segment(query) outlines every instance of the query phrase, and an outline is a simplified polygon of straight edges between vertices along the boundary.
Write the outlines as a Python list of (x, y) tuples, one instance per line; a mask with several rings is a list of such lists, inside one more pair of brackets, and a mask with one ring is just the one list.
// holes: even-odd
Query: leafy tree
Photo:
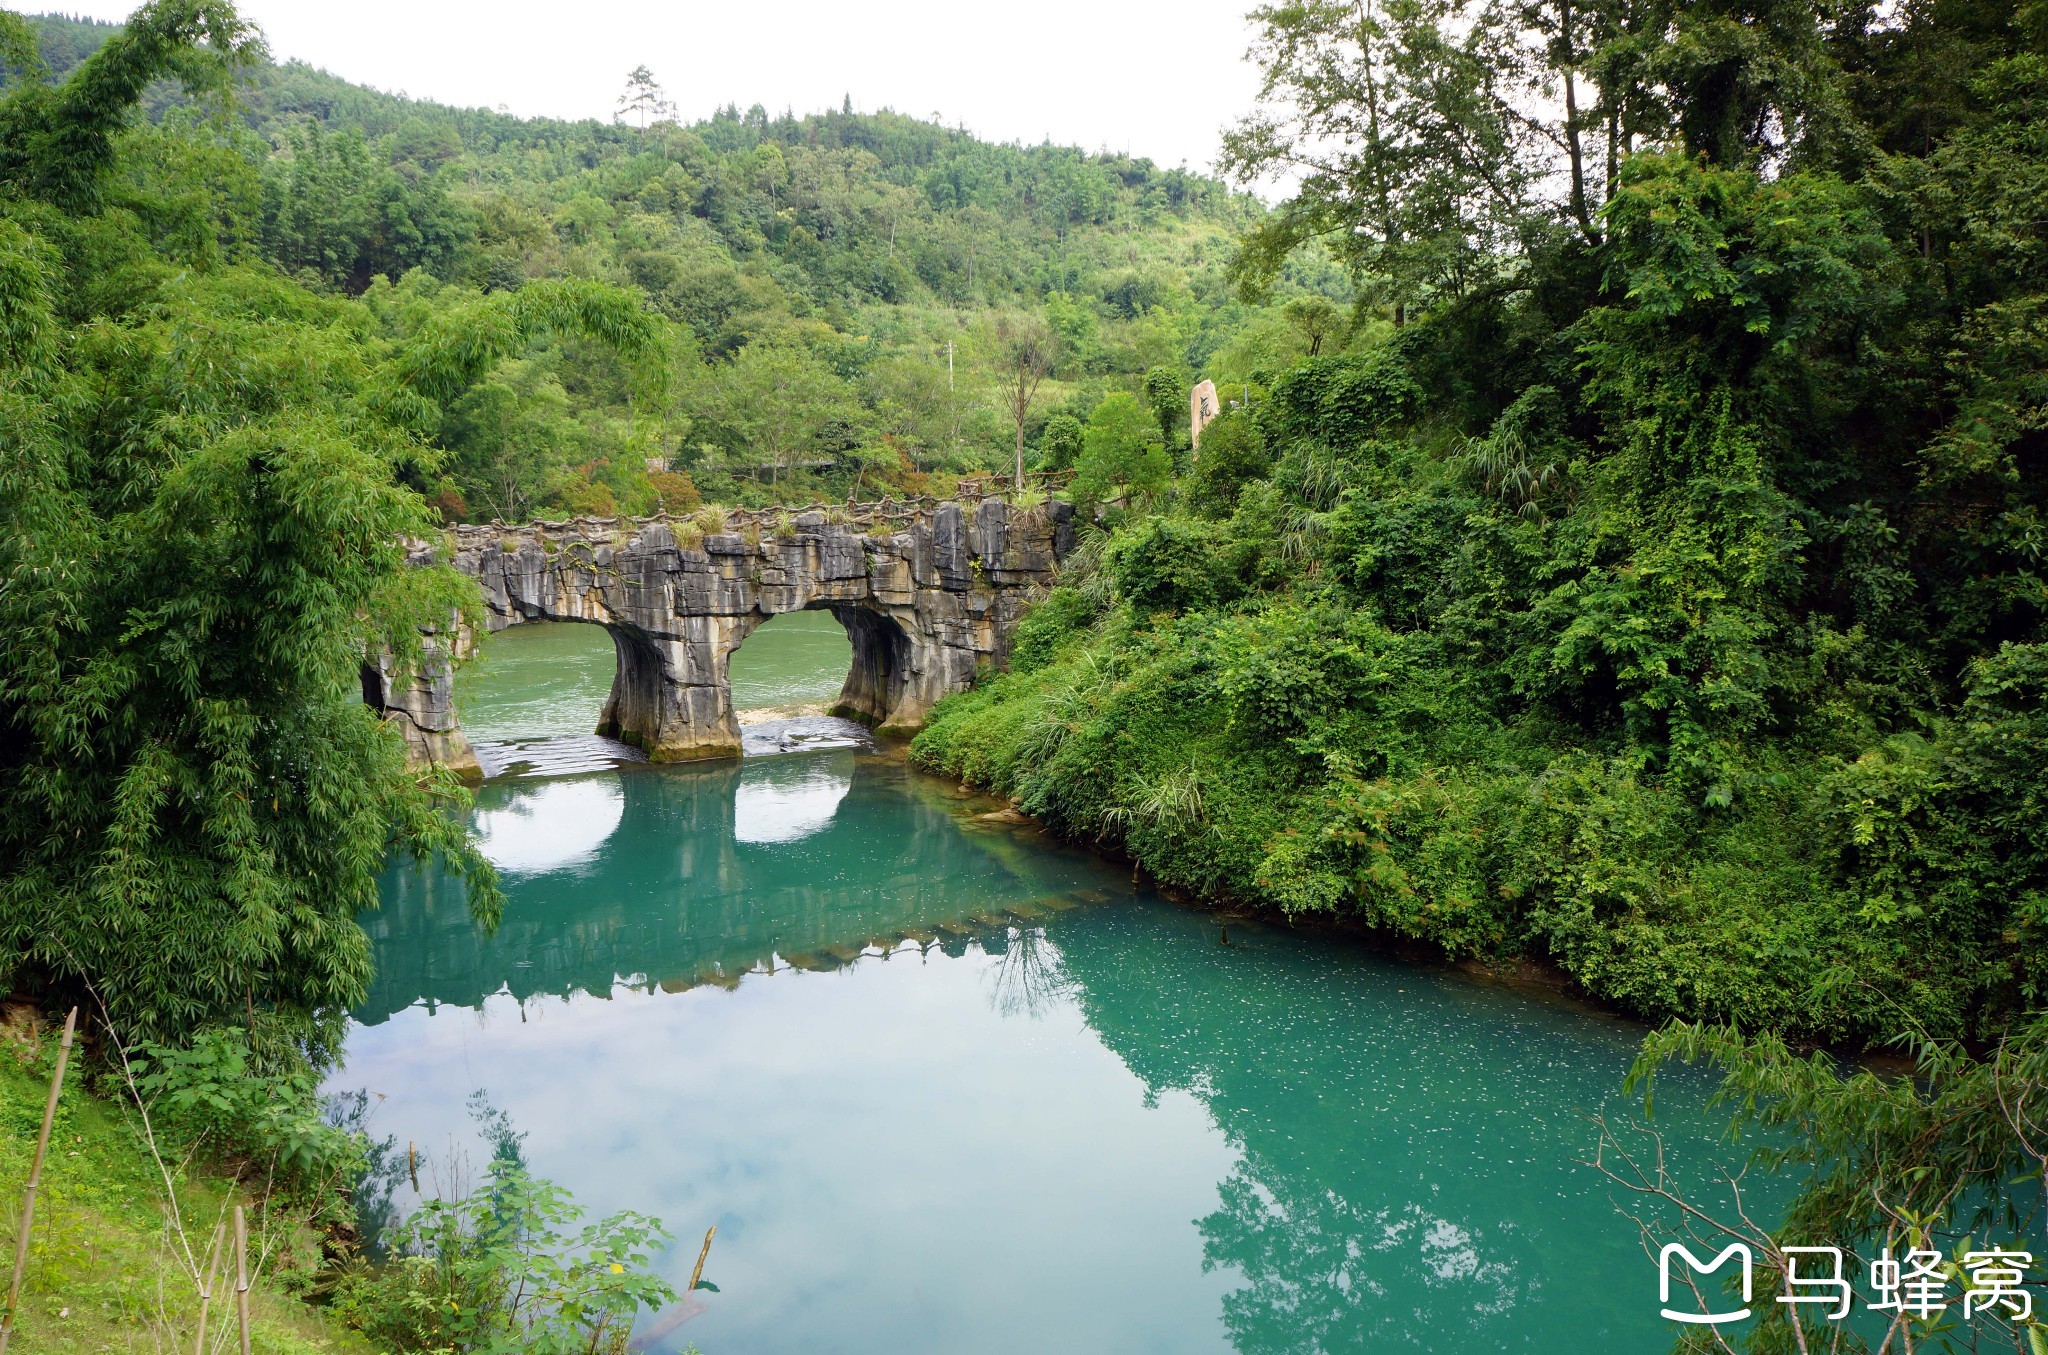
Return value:
[(673, 118), (676, 106), (666, 98), (665, 92), (645, 64), (635, 67), (627, 77), (625, 89), (618, 101), (615, 118), (634, 118), (638, 127), (644, 129), (651, 123)]
[(428, 510), (406, 483), (432, 470), (443, 415), (492, 365), (545, 333), (588, 335), (634, 357), (650, 348), (651, 323), (635, 299), (596, 284), (545, 284), (442, 309), (396, 346), (379, 345), (349, 303), (315, 296), (258, 267), (175, 271), (157, 264), (132, 212), (93, 213), (123, 165), (92, 158), (124, 111), (100, 100), (139, 97), (151, 74), (179, 70), (201, 37), (239, 34), (230, 11), (161, 5), (143, 11), (129, 39), (111, 39), (56, 86), (20, 85), (0, 105), (0, 117), (34, 121), (33, 147), (79, 146), (83, 159), (57, 170), (32, 158), (17, 161), (17, 197), (0, 205), (0, 578), (0, 950), (11, 987), (63, 998), (90, 986), (114, 1024), (133, 1038), (172, 1041), (208, 1024), (276, 1012), (308, 1039), (363, 992), (369, 949), (355, 918), (376, 903), (376, 878), (390, 851), (445, 855), (469, 880), (479, 922), (495, 918), (494, 878), (450, 810), (464, 799), (448, 775), (407, 768), (403, 741), (361, 702), (364, 658), (383, 650), (401, 670), (427, 662), (421, 635), (475, 604), (473, 589), (445, 568), (409, 566), (404, 543), (432, 533)]
[(1083, 446), (1085, 430), (1080, 420), (1069, 414), (1061, 413), (1050, 417), (1041, 431), (1040, 442), (1040, 468), (1049, 471), (1063, 471), (1073, 468)]
[(1245, 485), (1269, 475), (1273, 465), (1254, 420), (1247, 412), (1226, 410), (1204, 428), (1201, 445), (1188, 478), (1189, 504), (1199, 512), (1218, 517), (1230, 516)]
[[(408, 570), (400, 541), (429, 531), (423, 504), (392, 479), (403, 437), (375, 433), (348, 392), (364, 373), (350, 340), (313, 318), (248, 319), (249, 304), (284, 299), (262, 284), (233, 278), (168, 293), (166, 316), (136, 330), (134, 360), (98, 354), (52, 322), (50, 277), (37, 241), (12, 223), (0, 223), (0, 332), (15, 335), (5, 416), (6, 601), (0, 605), (0, 724), (6, 728), (0, 811), (9, 864), (0, 878), (0, 930), (16, 986), (64, 990), (91, 982), (118, 1023), (140, 1036), (168, 1038), (262, 1002), (301, 1013), (339, 1012), (363, 991), (369, 946), (353, 919), (376, 902), (376, 879), (389, 848), (447, 855), (473, 882), (480, 919), (493, 917), (491, 874), (444, 807), (460, 795), (448, 779), (407, 771), (402, 742), (362, 705), (359, 673), (366, 650), (388, 646), (404, 664), (421, 662), (419, 633), (464, 606), (459, 580), (439, 570)], [(79, 419), (79, 390), (120, 391), (121, 419)], [(205, 333), (206, 364), (183, 361), (196, 333)], [(130, 442), (137, 431), (169, 420), (169, 436)]]
[(1321, 353), (1325, 343), (1335, 343), (1344, 320), (1336, 305), (1326, 297), (1312, 294), (1291, 299), (1281, 308), (1287, 320), (1299, 333), (1308, 357), (1316, 357)]
[(1176, 430), (1188, 417), (1188, 383), (1180, 371), (1164, 366), (1154, 366), (1145, 373), (1143, 384), (1145, 398), (1158, 424), (1162, 441), (1169, 445), (1174, 442)]
[(758, 341), (741, 350), (721, 380), (716, 401), (719, 420), (732, 431), (757, 464), (768, 466), (773, 482), (805, 461), (856, 442), (863, 414), (850, 386), (800, 343)]
[(98, 207), (115, 152), (116, 135), (152, 80), (175, 76), (192, 92), (225, 90), (237, 69), (259, 59), (262, 49), (252, 30), (225, 0), (157, 0), (137, 11), (119, 31), (57, 85), (33, 79), (17, 82), (0, 103), (0, 182), (23, 197), (47, 202), (69, 212), (88, 212)]
[(1494, 256), (1512, 252), (1526, 221), (1539, 213), (1533, 196), (1538, 169), (1522, 151), (1527, 120), (1512, 106), (1501, 72), (1517, 33), (1500, 3), (1445, 0), (1358, 6), (1320, 0), (1310, 4), (1264, 6), (1251, 14), (1259, 35), (1253, 50), (1264, 71), (1261, 108), (1226, 134), (1223, 165), (1246, 182), (1283, 171), (1300, 177), (1302, 188), (1250, 236), (1235, 272), (1254, 291), (1269, 285), (1288, 253), (1307, 239), (1325, 239), (1354, 270), (1388, 279), (1397, 311), (1438, 289), (1459, 293), (1492, 280)]
[(396, 278), (416, 266), (446, 276), (476, 229), (469, 213), (451, 201), (435, 176), (409, 184), (351, 130), (331, 135), (314, 122), (288, 131), (277, 155), (265, 167), (262, 242), (267, 255), (288, 271), (305, 273), (330, 286), (361, 293), (376, 274)]
[(998, 389), (1004, 410), (1011, 420), (1015, 434), (1013, 483), (1021, 488), (1024, 482), (1024, 454), (1026, 430), (1038, 389), (1054, 365), (1058, 343), (1051, 327), (1034, 317), (998, 316), (990, 328), (989, 341), (999, 365)]
[(1077, 502), (1096, 504), (1114, 501), (1139, 502), (1150, 498), (1165, 488), (1172, 474), (1172, 464), (1159, 439), (1152, 413), (1127, 393), (1115, 393), (1106, 398), (1091, 415), (1084, 434), (1083, 447), (1072, 489)]

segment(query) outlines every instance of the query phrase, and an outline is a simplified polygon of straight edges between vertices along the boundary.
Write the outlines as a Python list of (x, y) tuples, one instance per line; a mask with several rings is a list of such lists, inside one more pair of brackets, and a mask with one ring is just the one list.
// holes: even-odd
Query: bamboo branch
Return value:
[(26, 1186), (13, 1266), (4, 1315), (0, 1315), (0, 1355), (4, 1355), (13, 1334), (18, 1302), (28, 1258), (35, 1203), (76, 1026), (78, 1008), (74, 1006), (67, 1017), (49, 1090), (36, 1148)]
[(207, 1270), (201, 1293), (197, 1327), (193, 1349), (195, 1355), (205, 1355), (206, 1345), (206, 1333), (209, 1307), (219, 1275), (225, 1241), (226, 1225), (224, 1221), (217, 1224), (214, 1231)]
[(249, 1304), (249, 1282), (247, 1266), (247, 1227), (244, 1207), (238, 1203), (234, 1209), (234, 1221), (237, 1279), (236, 1301), (241, 1355), (250, 1355), (251, 1343)]

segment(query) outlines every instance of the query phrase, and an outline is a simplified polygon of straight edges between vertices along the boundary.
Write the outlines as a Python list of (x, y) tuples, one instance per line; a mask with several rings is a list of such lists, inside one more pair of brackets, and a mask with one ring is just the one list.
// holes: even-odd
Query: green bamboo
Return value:
[(67, 1017), (51, 1082), (39, 1136), (26, 1187), (13, 1267), (4, 1315), (0, 1315), (0, 1355), (4, 1355), (13, 1334), (18, 1301), (27, 1263), (34, 1210), (49, 1139), (74, 1036), (78, 1009), (74, 1006)]

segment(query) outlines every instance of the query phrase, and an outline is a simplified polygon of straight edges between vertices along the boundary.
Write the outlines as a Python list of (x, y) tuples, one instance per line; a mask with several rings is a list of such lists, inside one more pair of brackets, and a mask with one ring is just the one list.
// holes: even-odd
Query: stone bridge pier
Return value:
[[(1057, 563), (1074, 544), (1073, 507), (1057, 500), (1022, 509), (993, 498), (923, 507), (865, 506), (856, 513), (812, 510), (781, 518), (739, 513), (738, 529), (700, 535), (688, 523), (664, 520), (586, 519), (513, 528), (461, 526), (431, 550), (480, 583), (488, 631), (541, 620), (603, 624), (615, 640), (618, 668), (597, 731), (638, 746), (657, 762), (737, 757), (742, 747), (728, 680), (728, 658), (760, 623), (783, 612), (828, 608), (849, 633), (853, 662), (833, 710), (889, 733), (914, 731), (937, 700), (968, 687), (982, 668), (1007, 661), (1012, 628), (1027, 606), (1050, 586)], [(473, 773), (477, 763), (454, 713), (447, 646), (434, 647), (423, 674), (405, 679), (376, 664), (364, 669), (365, 699), (404, 727), (414, 758)]]

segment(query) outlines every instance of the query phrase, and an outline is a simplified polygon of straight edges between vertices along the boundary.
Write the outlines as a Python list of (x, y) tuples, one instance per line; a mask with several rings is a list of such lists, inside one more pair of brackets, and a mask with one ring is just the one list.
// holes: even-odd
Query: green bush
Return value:
[(1105, 565), (1123, 597), (1141, 611), (1180, 610), (1208, 607), (1235, 594), (1228, 566), (1223, 554), (1224, 534), (1199, 521), (1158, 516), (1118, 536), (1105, 555)]
[(389, 1238), (393, 1259), (379, 1270), (361, 1266), (340, 1283), (332, 1301), (337, 1314), (385, 1350), (404, 1355), (470, 1351), (487, 1355), (624, 1355), (636, 1313), (660, 1308), (677, 1297), (672, 1287), (651, 1272), (652, 1253), (669, 1236), (654, 1219), (628, 1211), (577, 1229), (582, 1213), (562, 1188), (529, 1175), (522, 1166), (501, 1156), (490, 1163), (481, 1189), (453, 1201), (431, 1200), (400, 1223)]
[(1096, 615), (1096, 606), (1075, 587), (1061, 586), (1055, 588), (1022, 618), (1012, 635), (1010, 669), (1016, 672), (1032, 672), (1045, 666), (1081, 633)]
[(1227, 518), (1233, 512), (1243, 488), (1249, 482), (1264, 478), (1271, 472), (1272, 460), (1254, 420), (1242, 412), (1231, 410), (1220, 414), (1203, 429), (1186, 482), (1187, 501), (1196, 511), (1210, 517)]
[(253, 1059), (247, 1033), (239, 1028), (213, 1028), (200, 1032), (183, 1048), (144, 1043), (128, 1059), (135, 1090), (156, 1129), (182, 1145), (202, 1148), (220, 1160), (249, 1160), (262, 1166), (273, 1183), (292, 1188), (309, 1197), (331, 1197), (335, 1186), (357, 1175), (363, 1157), (362, 1139), (330, 1123), (324, 1113), (317, 1072), (295, 1050), (273, 1068)]

